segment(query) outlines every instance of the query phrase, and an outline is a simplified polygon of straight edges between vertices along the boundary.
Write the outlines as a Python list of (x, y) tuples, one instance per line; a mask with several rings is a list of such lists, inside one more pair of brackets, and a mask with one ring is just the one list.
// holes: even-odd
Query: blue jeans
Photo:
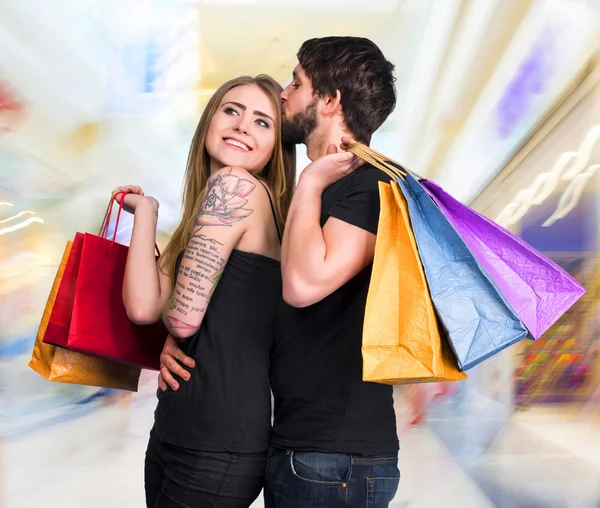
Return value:
[(279, 450), (271, 448), (268, 453), (264, 492), (265, 508), (386, 508), (394, 497), (398, 487), (400, 475), (397, 465), (397, 454), (367, 456), (339, 453), (304, 452)]

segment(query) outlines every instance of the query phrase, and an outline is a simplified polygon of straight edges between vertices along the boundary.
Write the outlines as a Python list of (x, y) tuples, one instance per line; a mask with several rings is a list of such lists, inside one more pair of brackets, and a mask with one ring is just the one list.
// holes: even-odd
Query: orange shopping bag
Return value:
[(373, 267), (366, 307), (362, 347), (364, 381), (392, 384), (459, 380), (468, 377), (458, 369), (457, 360), (437, 318), (430, 295), (411, 226), (406, 202), (396, 182), (389, 184), (379, 182), (381, 208)]

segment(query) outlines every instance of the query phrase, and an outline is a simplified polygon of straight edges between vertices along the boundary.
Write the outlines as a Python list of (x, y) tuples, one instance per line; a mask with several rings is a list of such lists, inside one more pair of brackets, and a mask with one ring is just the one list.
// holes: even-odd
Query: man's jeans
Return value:
[(266, 508), (386, 508), (394, 497), (398, 487), (400, 475), (397, 465), (397, 454), (367, 456), (338, 453), (298, 452), (279, 450), (271, 448), (268, 454), (264, 495)]

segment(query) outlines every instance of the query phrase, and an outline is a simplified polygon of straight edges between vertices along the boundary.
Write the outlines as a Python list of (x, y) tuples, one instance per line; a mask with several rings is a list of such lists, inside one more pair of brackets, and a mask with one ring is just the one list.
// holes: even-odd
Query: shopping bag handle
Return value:
[(384, 172), (393, 180), (402, 179), (403, 181), (407, 174), (411, 174), (419, 180), (425, 180), (415, 173), (407, 169), (392, 159), (361, 143), (353, 143), (347, 149), (347, 151), (355, 155)]
[[(119, 208), (116, 219), (115, 224), (113, 236), (111, 243), (111, 246), (114, 245), (115, 241), (121, 214), (124, 205), (124, 196), (130, 192), (119, 192), (112, 196), (107, 207), (99, 234), (100, 237), (107, 239), (108, 229), (110, 222), (114, 202), (117, 201)], [(155, 250), (159, 258), (161, 254), (157, 244), (155, 242)], [(119, 199), (117, 198), (122, 195), (123, 199)]]

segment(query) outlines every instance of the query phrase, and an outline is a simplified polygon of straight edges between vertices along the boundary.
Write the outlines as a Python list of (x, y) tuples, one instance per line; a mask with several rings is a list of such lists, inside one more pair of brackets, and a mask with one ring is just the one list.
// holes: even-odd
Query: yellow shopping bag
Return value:
[(141, 369), (114, 361), (103, 359), (72, 351), (47, 344), (42, 341), (48, 324), (71, 249), (72, 241), (68, 241), (49, 296), (44, 311), (39, 329), (37, 334), (29, 367), (49, 381), (70, 384), (76, 384), (133, 391), (137, 392)]
[(438, 321), (429, 292), (423, 267), (418, 254), (417, 247), (410, 223), (407, 204), (397, 183), (393, 181), (389, 184), (379, 182), (381, 208), (373, 267), (366, 308), (362, 348), (364, 381), (394, 384), (425, 382), (450, 381), (463, 379), (468, 376), (459, 370), (456, 358)]

